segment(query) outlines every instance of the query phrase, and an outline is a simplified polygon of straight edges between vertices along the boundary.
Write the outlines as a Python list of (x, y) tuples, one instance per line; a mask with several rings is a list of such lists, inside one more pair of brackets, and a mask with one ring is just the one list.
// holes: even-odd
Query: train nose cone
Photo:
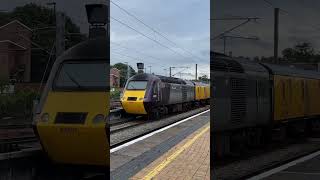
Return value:
[(147, 113), (144, 106), (144, 101), (145, 91), (135, 91), (137, 90), (131, 91), (127, 90), (124, 94), (121, 101), (122, 106), (125, 111), (130, 114), (147, 114)]

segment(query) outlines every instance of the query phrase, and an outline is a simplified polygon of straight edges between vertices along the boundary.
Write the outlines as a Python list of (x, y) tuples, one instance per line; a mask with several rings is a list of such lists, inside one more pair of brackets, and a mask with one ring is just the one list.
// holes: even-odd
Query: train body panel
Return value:
[(187, 83), (184, 85), (183, 84), (183, 89), (182, 94), (183, 92), (183, 98), (184, 102), (190, 102), (195, 100), (195, 94), (196, 96), (195, 87), (192, 81), (186, 81), (188, 80), (184, 81)]
[(210, 86), (206, 86), (205, 89), (205, 99), (210, 99)]
[(304, 97), (304, 91), (303, 93), (304, 85), (304, 79), (300, 78), (285, 76), (274, 75), (274, 120), (277, 121), (303, 117), (305, 116)]
[(211, 78), (213, 83), (214, 89), (212, 89), (212, 94), (214, 108), (212, 113), (213, 119), (213, 130), (216, 132), (220, 132), (244, 128), (253, 127), (257, 125), (264, 125), (270, 123), (270, 111), (271, 113), (270, 104), (270, 88), (268, 71), (262, 66), (254, 63), (226, 57), (222, 57), (214, 60), (211, 64)]
[(199, 101), (206, 100), (210, 98), (210, 86), (207, 84), (196, 82), (194, 82), (195, 86), (195, 100)]
[(313, 116), (320, 115), (320, 92), (320, 80), (314, 79), (307, 79), (309, 80), (305, 80), (305, 102), (306, 114), (310, 116)]
[(273, 77), (274, 95), (272, 98), (274, 99), (273, 116), (274, 121), (278, 122), (294, 120), (298, 119), (305, 118), (305, 119), (320, 115), (320, 104), (318, 101), (319, 96), (320, 84), (320, 73), (313, 71), (309, 71), (292, 68), (285, 67), (269, 64), (263, 63), (270, 71), (271, 76)]
[(183, 101), (182, 89), (182, 85), (180, 84), (176, 84), (170, 83), (168, 84), (170, 89), (169, 90), (169, 95), (168, 93), (169, 98), (167, 102), (163, 102), (169, 105), (170, 104), (175, 104), (182, 103)]

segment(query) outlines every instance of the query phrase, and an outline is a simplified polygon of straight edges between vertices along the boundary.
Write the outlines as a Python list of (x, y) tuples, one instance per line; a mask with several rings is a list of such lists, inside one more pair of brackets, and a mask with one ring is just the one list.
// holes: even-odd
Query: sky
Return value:
[[(248, 56), (246, 57), (263, 56), (268, 57), (273, 55), (273, 38), (274, 8), (277, 7), (281, 9), (279, 19), (279, 56), (282, 50), (289, 47), (293, 47), (296, 43), (307, 42), (311, 43), (317, 52), (319, 52), (320, 44), (320, 23), (318, 20), (320, 16), (320, 1), (312, 0), (283, 0), (279, 1), (275, 0), (267, 0), (271, 5), (262, 0), (213, 0), (213, 9), (211, 13), (212, 18), (246, 17), (257, 17), (262, 18), (254, 22), (250, 22), (232, 31), (229, 35), (234, 35), (246, 37), (258, 36), (259, 40), (233, 39), (227, 39), (226, 46), (226, 52), (232, 51), (232, 56)], [(245, 21), (215, 21), (211, 20), (211, 38), (216, 36), (225, 31)], [(223, 52), (223, 40), (219, 39), (212, 41), (213, 51), (219, 52)]]
[[(198, 76), (206, 75), (210, 77), (209, 68), (210, 34), (210, 13), (209, 0), (165, 0), (113, 0), (113, 2), (123, 8), (166, 37), (169, 41), (159, 35), (146, 27), (117, 7), (111, 3), (111, 27), (110, 31), (111, 45), (111, 64), (128, 62), (137, 71), (136, 63), (140, 62), (144, 63), (148, 73), (150, 72), (150, 65), (152, 73), (163, 75), (169, 75), (169, 67), (177, 67), (172, 69), (172, 75), (186, 79), (194, 79), (195, 75), (195, 64), (198, 64)], [(57, 10), (65, 12), (80, 28), (82, 32), (88, 33), (88, 25), (84, 5), (88, 2), (106, 2), (103, 0), (55, 0)], [(52, 0), (1, 0), (0, 5), (0, 11), (10, 11), (14, 8), (32, 2), (45, 6), (47, 2), (52, 2)], [(136, 30), (131, 29), (117, 21), (123, 22)]]
[[(209, 76), (210, 28), (210, 13), (209, 0), (175, 0), (171, 1), (157, 0), (114, 0), (114, 2), (119, 5), (162, 34), (170, 40), (170, 42), (144, 26), (136, 20), (126, 14), (111, 2), (111, 63), (128, 62), (132, 67), (136, 68), (136, 62), (144, 62), (149, 74), (151, 68), (152, 73), (164, 75), (169, 75), (169, 67), (185, 67), (183, 68), (172, 68), (172, 75), (187, 79), (194, 79), (195, 75), (195, 64), (198, 64), (198, 76), (205, 75)], [(143, 36), (131, 29), (122, 25), (112, 18), (114, 18), (123, 22), (153, 39), (161, 43), (161, 45)], [(180, 71), (187, 74), (176, 74)], [(129, 58), (122, 55), (127, 55), (131, 58)]]

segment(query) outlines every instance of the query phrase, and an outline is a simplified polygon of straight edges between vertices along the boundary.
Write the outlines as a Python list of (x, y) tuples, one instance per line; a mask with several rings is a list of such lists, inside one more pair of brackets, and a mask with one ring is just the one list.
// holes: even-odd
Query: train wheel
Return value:
[(251, 129), (253, 130), (248, 130), (247, 135), (248, 142), (247, 142), (249, 147), (251, 147), (255, 148), (260, 146), (261, 142), (261, 133), (260, 129)]
[(273, 130), (272, 137), (273, 135), (272, 140), (279, 141), (280, 141), (280, 142), (285, 140), (287, 137), (288, 132), (287, 131), (287, 127), (283, 125), (280, 125), (280, 126), (274, 129)]
[(160, 118), (163, 118), (165, 116), (164, 107), (159, 107), (158, 110), (159, 110), (159, 114)]
[(160, 119), (160, 113), (159, 109), (154, 109), (156, 110), (153, 110), (150, 116), (151, 121), (152, 120), (156, 120)]
[(163, 117), (167, 115), (168, 113), (168, 108), (164, 106), (164, 107), (161, 108), (161, 116)]
[(270, 143), (272, 139), (272, 128), (269, 126), (265, 126), (267, 127), (263, 127), (262, 130), (261, 141), (262, 145), (265, 145)]

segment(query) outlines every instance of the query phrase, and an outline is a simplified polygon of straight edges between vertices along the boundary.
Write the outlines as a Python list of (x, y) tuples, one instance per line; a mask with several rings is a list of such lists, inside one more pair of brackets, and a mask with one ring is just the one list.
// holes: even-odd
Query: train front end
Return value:
[(126, 84), (124, 91), (123, 89), (123, 94), (121, 98), (121, 102), (122, 106), (126, 113), (130, 114), (141, 115), (147, 115), (148, 113), (146, 108), (145, 107), (145, 103), (147, 99), (148, 89), (150, 82), (149, 84), (149, 79), (147, 74), (137, 74), (129, 79)]
[(108, 166), (109, 143), (107, 134), (107, 118), (109, 110), (109, 93), (108, 80), (109, 62), (106, 50), (109, 46), (104, 38), (85, 41), (70, 49), (55, 62), (38, 107), (38, 111), (34, 120), (34, 128), (40, 139), (43, 149), (51, 160), (57, 163), (83, 165)]

